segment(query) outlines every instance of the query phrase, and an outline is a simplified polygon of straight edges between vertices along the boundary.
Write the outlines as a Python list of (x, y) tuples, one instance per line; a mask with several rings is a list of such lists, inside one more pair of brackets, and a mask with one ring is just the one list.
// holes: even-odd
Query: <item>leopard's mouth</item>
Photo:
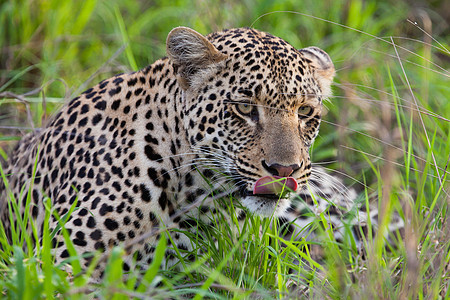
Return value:
[[(241, 204), (250, 212), (264, 217), (277, 216), (285, 212), (291, 203), (292, 193), (294, 193), (297, 188), (296, 181), (295, 186), (290, 178), (288, 185), (284, 184), (284, 178), (275, 178), (275, 180), (282, 181), (282, 185), (273, 185), (263, 189), (260, 187), (266, 185), (266, 182), (259, 181), (260, 185), (258, 189), (254, 189), (258, 186), (258, 181), (252, 183), (240, 184), (240, 188), (235, 192), (237, 195)], [(270, 184), (272, 180), (266, 180)]]
[(258, 179), (255, 183), (253, 187), (253, 195), (262, 195), (267, 194), (271, 195), (274, 194), (279, 195), (283, 195), (289, 191), (296, 191), (298, 187), (298, 184), (296, 179), (292, 177), (283, 177), (275, 175), (265, 176)]

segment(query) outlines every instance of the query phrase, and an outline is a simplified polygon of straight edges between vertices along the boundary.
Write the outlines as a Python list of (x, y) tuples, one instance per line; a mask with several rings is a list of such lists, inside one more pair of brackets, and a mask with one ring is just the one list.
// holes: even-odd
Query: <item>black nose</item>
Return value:
[(293, 165), (286, 166), (276, 163), (270, 164), (272, 165), (267, 165), (265, 161), (263, 159), (262, 164), (263, 166), (270, 174), (282, 177), (287, 177), (293, 173), (301, 167), (302, 163), (300, 165), (296, 164), (291, 164)]

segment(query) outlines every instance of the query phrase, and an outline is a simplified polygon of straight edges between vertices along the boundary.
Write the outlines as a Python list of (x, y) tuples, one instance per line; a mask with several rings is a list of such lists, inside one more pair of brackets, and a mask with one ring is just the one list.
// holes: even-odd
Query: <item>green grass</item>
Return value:
[[(16, 218), (11, 245), (6, 242), (4, 228), (0, 225), (0, 294), (9, 299), (85, 298), (87, 292), (93, 296), (118, 299), (141, 298), (290, 298), (307, 297), (316, 298), (445, 299), (450, 297), (450, 220), (447, 216), (449, 203), (450, 107), (448, 26), (441, 15), (445, 1), (423, 2), (421, 11), (400, 1), (349, 0), (345, 1), (284, 0), (278, 1), (232, 1), (219, 5), (214, 1), (120, 1), (116, 0), (56, 1), (17, 0), (0, 2), (0, 155), (4, 158), (24, 130), (42, 126), (61, 104), (95, 83), (112, 75), (144, 67), (165, 54), (165, 37), (174, 26), (189, 26), (204, 34), (223, 28), (252, 26), (283, 38), (298, 48), (315, 45), (325, 49), (335, 62), (337, 73), (334, 89), (335, 97), (328, 103), (321, 130), (312, 150), (312, 159), (339, 174), (345, 174), (346, 183), (361, 191), (361, 201), (376, 197), (382, 214), (379, 231), (384, 232), (392, 212), (396, 212), (407, 219), (405, 237), (394, 247), (386, 247), (381, 233), (366, 242), (367, 259), (355, 250), (351, 236), (343, 245), (335, 242), (325, 218), (318, 218), (311, 226), (323, 229), (326, 259), (318, 265), (307, 246), (315, 243), (307, 240), (285, 241), (278, 239), (271, 220), (248, 216), (242, 231), (233, 223), (230, 229), (217, 219), (217, 229), (209, 231), (205, 239), (192, 238), (205, 252), (192, 263), (181, 261), (184, 271), (163, 270), (165, 239), (160, 240), (153, 263), (141, 280), (136, 269), (124, 278), (121, 266), (123, 249), (117, 247), (108, 258), (99, 253), (95, 255), (90, 267), (84, 270), (69, 238), (64, 240), (72, 256), (63, 264), (55, 265), (50, 250), (50, 241), (54, 233), (44, 226), (40, 247), (29, 247), (36, 236), (34, 222), (26, 215), (22, 218), (15, 205), (9, 206), (11, 216)], [(108, 260), (108, 276), (96, 285), (88, 281), (98, 260)], [(62, 228), (69, 213), (58, 217)], [(2, 180), (7, 184), (7, 178), (0, 167)], [(48, 205), (47, 218), (53, 213)], [(296, 273), (288, 274), (290, 268), (296, 269)], [(298, 268), (293, 261), (300, 261)]]

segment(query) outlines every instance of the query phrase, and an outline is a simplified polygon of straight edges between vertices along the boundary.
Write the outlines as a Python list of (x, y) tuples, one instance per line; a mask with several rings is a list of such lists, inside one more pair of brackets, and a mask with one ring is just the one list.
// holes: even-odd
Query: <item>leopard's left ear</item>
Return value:
[(204, 36), (192, 29), (185, 27), (177, 27), (170, 32), (167, 38), (166, 45), (167, 54), (172, 61), (177, 70), (179, 83), (183, 89), (187, 89), (191, 85), (194, 75), (199, 71), (207, 68), (214, 64), (226, 59), (227, 56), (219, 52), (213, 44), (207, 40)]
[(299, 50), (304, 56), (306, 59), (310, 60), (313, 66), (315, 67), (319, 82), (326, 97), (331, 94), (330, 90), (330, 86), (334, 77), (335, 73), (335, 69), (332, 61), (330, 57), (326, 52), (321, 49), (313, 46), (305, 48)]

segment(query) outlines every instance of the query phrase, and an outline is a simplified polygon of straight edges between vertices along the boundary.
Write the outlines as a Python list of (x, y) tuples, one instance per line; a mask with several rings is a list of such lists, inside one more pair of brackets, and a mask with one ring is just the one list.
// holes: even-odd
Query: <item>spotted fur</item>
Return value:
[[(10, 190), (15, 199), (24, 201), (30, 195), (32, 202), (31, 213), (41, 232), (45, 213), (43, 198), (50, 197), (52, 209), (60, 216), (64, 216), (75, 202), (76, 206), (65, 226), (80, 255), (99, 250), (108, 252), (113, 246), (125, 243), (130, 244), (129, 253), (143, 266), (150, 264), (159, 234), (150, 234), (160, 228), (189, 229), (197, 218), (208, 223), (218, 213), (227, 214), (227, 210), (211, 201), (216, 195), (233, 194), (245, 207), (236, 211), (241, 220), (249, 212), (265, 216), (275, 215), (291, 227), (290, 235), (309, 224), (314, 215), (325, 211), (336, 228), (337, 237), (342, 236), (341, 219), (354, 204), (355, 194), (340, 187), (335, 178), (322, 176), (322, 171), (312, 169), (308, 150), (318, 133), (323, 102), (330, 94), (330, 87), (334, 74), (334, 66), (328, 54), (315, 46), (298, 50), (281, 39), (254, 29), (242, 28), (213, 33), (206, 37), (188, 28), (180, 27), (174, 29), (167, 37), (167, 56), (140, 71), (107, 79), (68, 102), (48, 125), (25, 136), (11, 155), (7, 171)], [(275, 195), (253, 195), (252, 189), (258, 179), (268, 175), (293, 176), (300, 186), (299, 191), (286, 198)], [(59, 233), (53, 240), (57, 262), (70, 256)], [(173, 240), (179, 249), (190, 250), (192, 245), (186, 235), (173, 231)], [(50, 221), (50, 229), (58, 228), (57, 219), (53, 214)], [(362, 211), (361, 218), (351, 224), (363, 225), (366, 217)], [(7, 205), (6, 193), (2, 192), (3, 211)], [(147, 233), (145, 239), (139, 243), (130, 242)], [(9, 228), (7, 216), (3, 214), (3, 223)], [(173, 252), (167, 249), (169, 261)]]

